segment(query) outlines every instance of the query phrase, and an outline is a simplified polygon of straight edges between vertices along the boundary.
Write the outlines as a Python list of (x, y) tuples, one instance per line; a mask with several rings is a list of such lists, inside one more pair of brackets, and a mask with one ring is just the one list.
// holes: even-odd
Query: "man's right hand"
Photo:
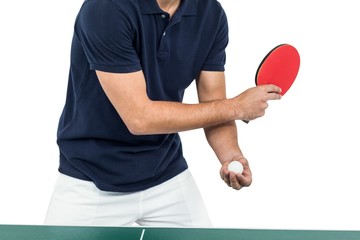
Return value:
[(238, 105), (235, 108), (236, 114), (239, 120), (249, 121), (261, 117), (265, 114), (265, 110), (268, 108), (268, 100), (277, 100), (281, 99), (281, 88), (274, 85), (268, 84), (270, 85), (261, 85), (248, 89), (237, 96), (233, 98), (234, 102)]

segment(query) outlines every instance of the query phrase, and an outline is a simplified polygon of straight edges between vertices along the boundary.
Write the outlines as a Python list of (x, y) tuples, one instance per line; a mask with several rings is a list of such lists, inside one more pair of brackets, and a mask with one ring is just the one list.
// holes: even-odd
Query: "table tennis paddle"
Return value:
[[(296, 48), (289, 44), (280, 44), (272, 49), (264, 58), (261, 62), (256, 72), (255, 79), (255, 85), (274, 84), (282, 89), (281, 95), (284, 95), (289, 89), (292, 85), (295, 80), (299, 70), (300, 64), (300, 56)], [(247, 123), (250, 121), (245, 121), (243, 122)]]

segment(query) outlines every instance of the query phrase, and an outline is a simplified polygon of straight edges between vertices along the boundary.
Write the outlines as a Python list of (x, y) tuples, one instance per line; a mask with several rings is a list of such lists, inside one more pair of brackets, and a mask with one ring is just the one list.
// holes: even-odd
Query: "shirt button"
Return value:
[(166, 32), (163, 32), (163, 38), (166, 34)]
[(161, 18), (164, 18), (162, 19), (166, 18), (166, 15), (165, 14), (161, 14)]

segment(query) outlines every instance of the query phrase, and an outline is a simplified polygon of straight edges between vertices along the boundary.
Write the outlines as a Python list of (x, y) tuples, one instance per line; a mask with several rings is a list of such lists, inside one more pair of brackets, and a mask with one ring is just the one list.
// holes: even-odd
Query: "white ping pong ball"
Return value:
[(242, 173), (243, 171), (243, 165), (238, 161), (232, 161), (228, 166), (228, 170), (235, 173)]

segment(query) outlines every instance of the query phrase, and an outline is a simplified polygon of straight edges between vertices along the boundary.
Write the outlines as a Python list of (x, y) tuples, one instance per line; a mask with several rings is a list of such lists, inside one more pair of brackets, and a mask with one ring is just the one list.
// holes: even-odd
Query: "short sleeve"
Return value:
[(225, 50), (228, 44), (229, 39), (228, 38), (228, 24), (226, 15), (224, 11), (222, 10), (217, 27), (217, 34), (207, 58), (204, 64), (202, 69), (208, 71), (224, 71), (225, 69), (226, 58), (226, 54)]
[(140, 61), (134, 47), (134, 37), (136, 33), (136, 27), (133, 23), (134, 14), (131, 15), (132, 7), (127, 4), (123, 6), (119, 6), (108, 0), (89, 0), (85, 2), (80, 10), (75, 23), (75, 34), (79, 41), (83, 49), (89, 63), (91, 70), (97, 70), (109, 72), (124, 73), (137, 71), (141, 69)]

